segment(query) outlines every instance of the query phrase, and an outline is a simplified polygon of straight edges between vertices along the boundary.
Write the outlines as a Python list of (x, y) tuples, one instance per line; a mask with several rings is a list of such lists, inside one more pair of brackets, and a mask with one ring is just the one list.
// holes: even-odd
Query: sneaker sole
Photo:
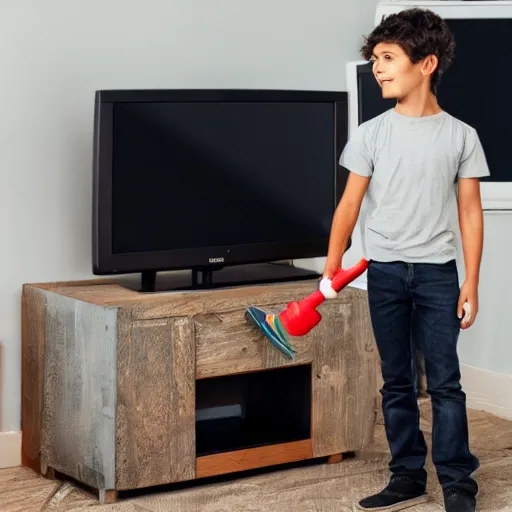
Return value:
[(354, 510), (380, 512), (384, 511), (389, 512), (394, 512), (402, 510), (421, 504), (425, 503), (429, 501), (429, 496), (425, 494), (419, 497), (412, 499), (403, 501), (399, 503), (393, 505), (382, 507), (365, 508), (358, 504), (354, 505)]

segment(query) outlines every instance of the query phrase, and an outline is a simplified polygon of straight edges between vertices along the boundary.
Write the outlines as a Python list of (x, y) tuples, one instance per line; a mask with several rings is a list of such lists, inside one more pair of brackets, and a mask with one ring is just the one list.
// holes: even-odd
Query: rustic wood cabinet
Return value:
[[(336, 299), (325, 301), (319, 308), (324, 320), (307, 335), (291, 340), (297, 352), (297, 360), (291, 361), (278, 352), (244, 317), (246, 307), (253, 305), (279, 310), (292, 300), (300, 300), (316, 288), (317, 280), (309, 280), (275, 284), (180, 292), (141, 293), (113, 281), (98, 281), (24, 285), (22, 303), (23, 330), (22, 355), (23, 366), (22, 423), (23, 463), (46, 475), (57, 471), (98, 490), (101, 502), (115, 501), (118, 491), (164, 484), (316, 457), (332, 456), (331, 461), (340, 460), (339, 454), (361, 450), (372, 441), (378, 399), (378, 359), (370, 324), (365, 291), (347, 286)], [(270, 372), (290, 367), (304, 367), (309, 383), (308, 433), (288, 441), (284, 432), (279, 442), (201, 454), (196, 453), (197, 382), (210, 378), (212, 387), (222, 377)], [(274, 387), (276, 393), (287, 384)]]

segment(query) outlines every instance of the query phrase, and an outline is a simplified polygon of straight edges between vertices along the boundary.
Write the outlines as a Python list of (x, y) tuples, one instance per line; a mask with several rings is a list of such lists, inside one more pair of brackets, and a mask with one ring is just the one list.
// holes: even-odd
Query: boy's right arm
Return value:
[(340, 268), (343, 255), (358, 218), (362, 201), (366, 192), (370, 180), (370, 176), (362, 176), (350, 171), (344, 192), (333, 217), (328, 249), (328, 253), (324, 270), (323, 277), (331, 277)]

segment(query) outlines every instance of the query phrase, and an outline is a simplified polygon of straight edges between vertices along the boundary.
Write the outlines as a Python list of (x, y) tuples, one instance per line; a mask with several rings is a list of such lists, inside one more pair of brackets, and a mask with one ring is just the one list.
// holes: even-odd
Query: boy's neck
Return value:
[(434, 115), (440, 113), (442, 110), (439, 105), (436, 96), (429, 90), (425, 92), (420, 90), (419, 91), (415, 91), (409, 95), (401, 99), (398, 99), (395, 108), (396, 112), (405, 116), (414, 117), (422, 117)]

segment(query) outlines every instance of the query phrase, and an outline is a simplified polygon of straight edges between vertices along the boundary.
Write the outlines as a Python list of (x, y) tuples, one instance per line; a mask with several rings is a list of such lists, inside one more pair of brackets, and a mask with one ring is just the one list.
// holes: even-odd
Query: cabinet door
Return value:
[(128, 311), (120, 314), (118, 337), (117, 383), (118, 397), (117, 405), (116, 490), (131, 489), (191, 479), (195, 478), (195, 344), (190, 320), (185, 317), (148, 320), (132, 320)]
[(377, 354), (369, 318), (366, 296), (363, 292), (353, 290), (342, 295), (351, 300), (340, 302), (328, 301), (322, 310), (323, 320), (310, 334), (313, 351), (312, 396), (312, 415), (311, 422), (313, 449), (313, 455), (317, 457), (352, 451), (359, 451), (371, 443), (374, 429), (377, 387)]

